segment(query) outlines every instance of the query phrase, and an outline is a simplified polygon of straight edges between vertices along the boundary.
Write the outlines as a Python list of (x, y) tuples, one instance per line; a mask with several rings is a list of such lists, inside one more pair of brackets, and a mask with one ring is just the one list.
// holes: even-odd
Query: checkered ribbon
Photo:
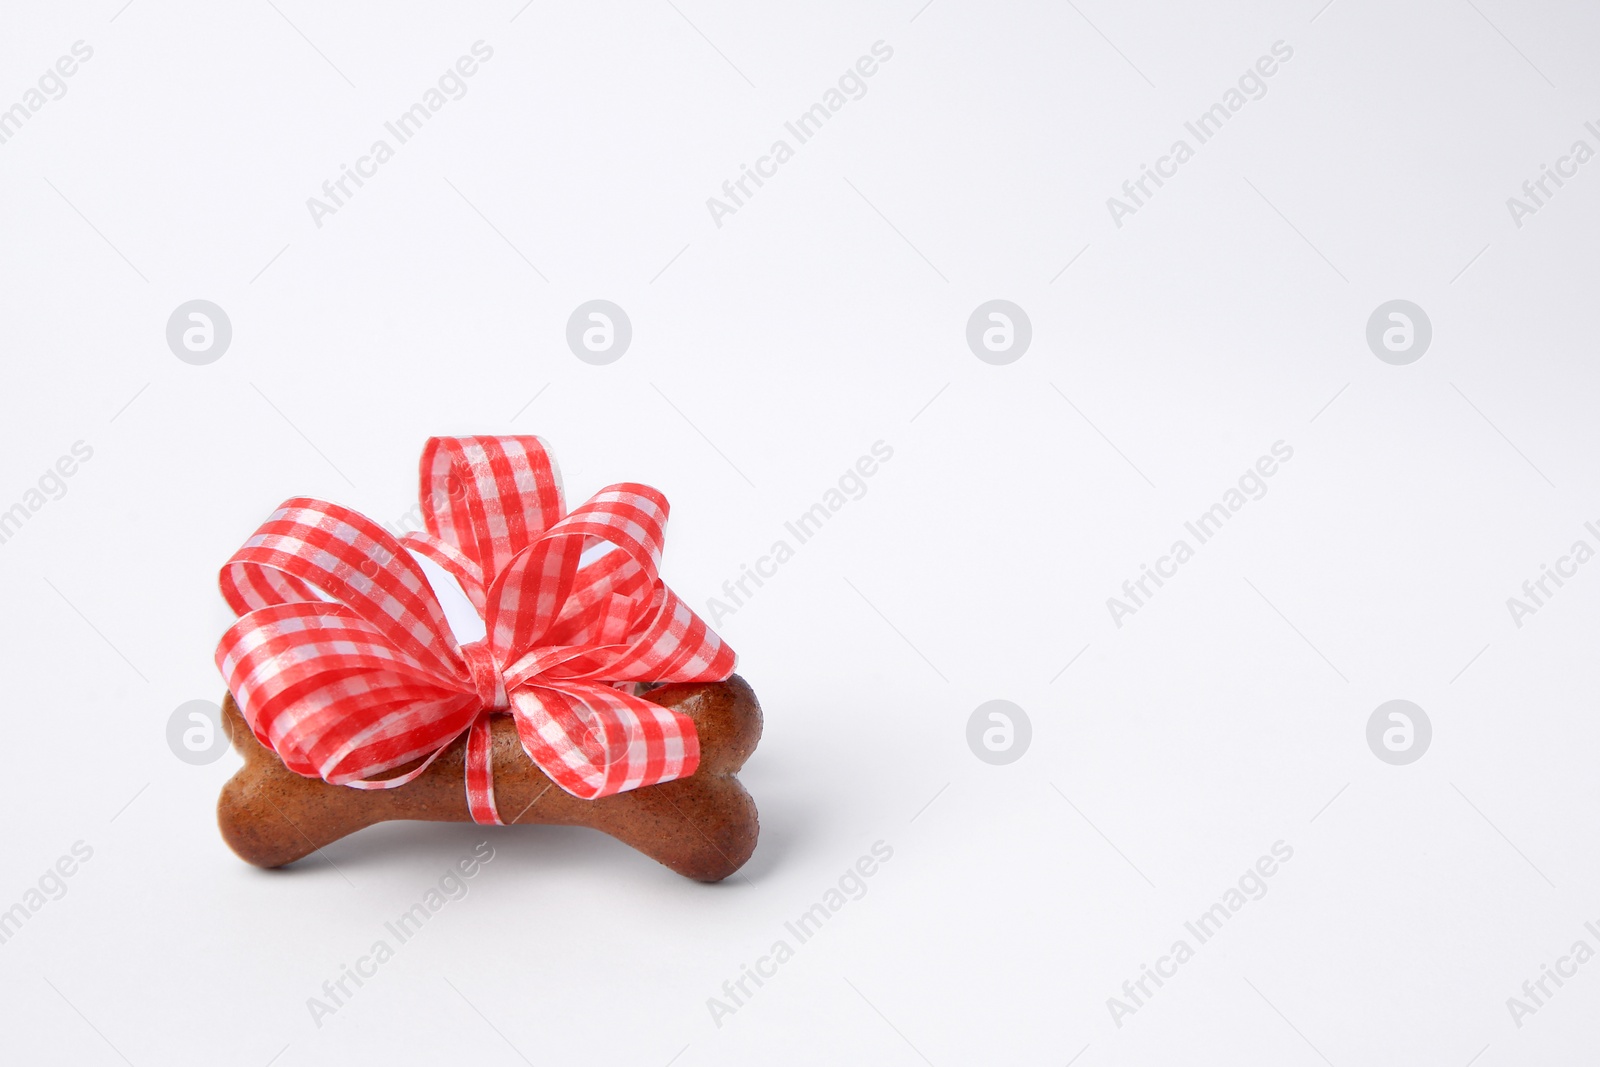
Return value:
[[(304, 497), (287, 500), (228, 561), (220, 573), (221, 592), (239, 618), (220, 641), (215, 660), (255, 735), (297, 773), (361, 789), (395, 788), (415, 779), (457, 738), (467, 733), (466, 786), (471, 816), (480, 823), (500, 823), (493, 796), (490, 714), (509, 710), (526, 753), (560, 788), (587, 800), (691, 775), (699, 762), (698, 738), (692, 719), (634, 695), (635, 682), (717, 681), (732, 674), (735, 653), (657, 576), (669, 504), (656, 489), (630, 482), (609, 486), (567, 515), (553, 461), (537, 437), (430, 438), (421, 459), (421, 504), (426, 530), (397, 539), (369, 518), (337, 505)], [(458, 644), (414, 553), (453, 575), (486, 624), (483, 640)], [(419, 759), (421, 764), (398, 775), (387, 773)]]

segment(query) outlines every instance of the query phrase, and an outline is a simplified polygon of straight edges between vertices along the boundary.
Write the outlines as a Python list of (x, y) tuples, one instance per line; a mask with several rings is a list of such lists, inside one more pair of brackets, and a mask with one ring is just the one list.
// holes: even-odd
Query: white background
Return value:
[[(0, 1041), (10, 1062), (78, 1064), (613, 1063), (1544, 1064), (1596, 1056), (1600, 962), (1590, 962), (1518, 1027), (1506, 1003), (1600, 921), (1600, 733), (1594, 717), (1600, 564), (1585, 567), (1518, 628), (1505, 603), (1598, 520), (1593, 322), (1600, 163), (1591, 163), (1518, 228), (1505, 202), (1600, 119), (1600, 11), (1575, 2), (1033, 3), (530, 3), (339, 5), (105, 0), (8, 6), (0, 20), (0, 109), (82, 39), (94, 56), (0, 151), (1, 510), (81, 439), (94, 455), (0, 550), (0, 640), (6, 672), (0, 910), (81, 839), (94, 855), (0, 950)], [(766, 735), (743, 775), (762, 811), (761, 845), (741, 875), (707, 888), (584, 830), (395, 824), (367, 831), (283, 872), (248, 868), (217, 835), (214, 798), (238, 759), (189, 767), (167, 749), (166, 720), (182, 702), (222, 696), (211, 653), (228, 620), (215, 570), (283, 497), (319, 495), (390, 522), (410, 509), (426, 436), (537, 432), (556, 450), (572, 503), (614, 480), (649, 481), (672, 499), (665, 577), (699, 607), (881, 439), (894, 457), (757, 595), (719, 625), (765, 705)], [(496, 858), (335, 1015), (316, 1026), (306, 1002), (486, 835)], [(1105, 602), (1281, 439), (1294, 458), (1135, 615), (1115, 626)], [(319, 229), (305, 205), (479, 39), (495, 50), (467, 87)], [(706, 202), (881, 39), (894, 56), (745, 206), (716, 226)], [(1293, 58), (1120, 229), (1105, 204), (1280, 40)], [(720, 1027), (706, 1006), (879, 839), (894, 858)], [(1294, 858), (1120, 1027), (1107, 1004), (1280, 839)], [(566, 349), (566, 317), (593, 297), (625, 307), (635, 339), (618, 363), (591, 367)], [(1422, 360), (1391, 367), (1367, 349), (1367, 316), (1396, 297), (1425, 308), (1435, 336)], [(179, 362), (163, 334), (173, 308), (200, 297), (227, 310), (233, 345), (208, 367)], [(999, 297), (1027, 310), (1033, 345), (1009, 366), (980, 363), (963, 336), (972, 309)], [(1017, 763), (990, 767), (967, 748), (968, 715), (996, 697), (1026, 709), (1034, 740)], [(1434, 740), (1417, 763), (1391, 767), (1367, 748), (1367, 717), (1395, 697), (1426, 709)]]

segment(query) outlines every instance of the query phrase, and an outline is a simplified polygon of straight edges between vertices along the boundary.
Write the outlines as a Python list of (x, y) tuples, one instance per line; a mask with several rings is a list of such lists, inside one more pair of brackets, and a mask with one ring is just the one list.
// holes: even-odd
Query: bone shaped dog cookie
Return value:
[[(509, 715), (493, 715), (492, 736), (495, 793), (499, 811), (508, 823), (588, 826), (609, 834), (688, 878), (715, 883), (738, 870), (755, 850), (759, 821), (753, 800), (735, 776), (758, 742), (762, 726), (761, 710), (751, 687), (737, 674), (722, 682), (665, 684), (645, 692), (642, 698), (692, 717), (702, 753), (694, 775), (592, 800), (577, 799), (552, 783), (526, 756)], [(466, 740), (458, 738), (426, 771), (406, 785), (386, 790), (360, 790), (294, 774), (254, 736), (230, 694), (223, 708), (234, 746), (245, 764), (224, 786), (218, 804), (218, 820), (224, 839), (241, 858), (260, 867), (281, 867), (366, 826), (389, 820), (472, 821), (463, 788)]]

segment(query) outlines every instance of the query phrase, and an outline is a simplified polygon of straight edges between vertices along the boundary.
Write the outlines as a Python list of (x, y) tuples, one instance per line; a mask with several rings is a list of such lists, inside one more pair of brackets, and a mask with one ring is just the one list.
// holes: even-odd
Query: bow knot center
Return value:
[(488, 642), (484, 639), (461, 646), (461, 651), (470, 670), (477, 695), (485, 710), (494, 711), (509, 709), (509, 700), (502, 671)]

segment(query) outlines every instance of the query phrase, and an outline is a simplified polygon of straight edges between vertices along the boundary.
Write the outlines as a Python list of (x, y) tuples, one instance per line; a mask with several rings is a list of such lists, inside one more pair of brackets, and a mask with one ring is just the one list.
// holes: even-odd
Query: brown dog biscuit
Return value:
[[(762, 714), (752, 688), (737, 674), (722, 682), (665, 684), (645, 692), (642, 698), (688, 715), (695, 721), (701, 753), (699, 765), (691, 776), (593, 800), (580, 800), (559, 788), (526, 756), (509, 713), (492, 716), (494, 787), (498, 811), (507, 823), (587, 826), (610, 834), (688, 878), (716, 882), (737, 871), (753, 852), (758, 836), (758, 816), (753, 800), (735, 776), (760, 739)], [(428, 769), (407, 785), (387, 790), (362, 790), (294, 774), (254, 736), (230, 694), (223, 704), (234, 747), (245, 758), (244, 766), (225, 784), (218, 802), (218, 821), (224, 839), (241, 858), (262, 868), (283, 866), (368, 825), (390, 820), (471, 821), (465, 794), (465, 737), (453, 742)]]

